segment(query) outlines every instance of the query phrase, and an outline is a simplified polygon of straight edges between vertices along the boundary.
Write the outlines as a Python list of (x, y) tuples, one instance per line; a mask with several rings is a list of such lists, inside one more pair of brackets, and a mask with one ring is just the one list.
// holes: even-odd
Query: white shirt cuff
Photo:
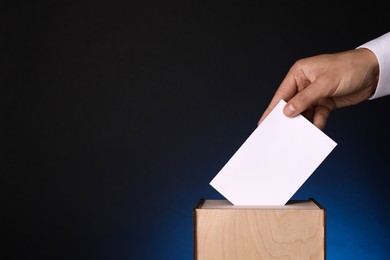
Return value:
[(390, 95), (390, 32), (385, 34), (362, 45), (357, 48), (365, 48), (371, 50), (375, 54), (377, 59), (379, 63), (379, 78), (377, 87), (375, 93), (368, 99), (373, 99), (388, 95)]

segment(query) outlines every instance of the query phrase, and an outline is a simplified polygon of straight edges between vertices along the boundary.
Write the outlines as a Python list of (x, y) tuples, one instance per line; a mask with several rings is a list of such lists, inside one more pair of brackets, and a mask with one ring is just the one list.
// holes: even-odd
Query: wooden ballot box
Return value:
[(201, 199), (193, 210), (194, 260), (252, 260), (293, 259), (306, 260), (325, 259), (326, 255), (326, 226), (325, 209), (314, 199), (290, 201), (285, 206), (235, 206), (226, 200), (209, 200)]

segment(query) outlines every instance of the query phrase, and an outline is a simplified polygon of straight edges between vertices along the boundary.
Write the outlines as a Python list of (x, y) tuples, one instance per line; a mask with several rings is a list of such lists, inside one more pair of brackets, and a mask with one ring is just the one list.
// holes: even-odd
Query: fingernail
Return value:
[(291, 104), (290, 105), (289, 103), (288, 108), (291, 112), (295, 112), (296, 111), (295, 107)]
[(284, 110), (284, 114), (289, 117), (294, 115), (295, 111), (296, 111), (295, 107), (291, 104), (290, 104), (286, 106)]

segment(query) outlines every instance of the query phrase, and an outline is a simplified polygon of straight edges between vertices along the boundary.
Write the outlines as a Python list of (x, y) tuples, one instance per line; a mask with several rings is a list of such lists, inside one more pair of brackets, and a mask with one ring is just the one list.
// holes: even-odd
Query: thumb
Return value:
[(324, 93), (320, 92), (321, 88), (318, 88), (315, 83), (312, 83), (301, 91), (299, 92), (293, 97), (288, 101), (283, 109), (284, 114), (289, 117), (293, 117), (299, 114), (300, 114), (309, 108), (319, 100), (324, 97), (325, 97)]

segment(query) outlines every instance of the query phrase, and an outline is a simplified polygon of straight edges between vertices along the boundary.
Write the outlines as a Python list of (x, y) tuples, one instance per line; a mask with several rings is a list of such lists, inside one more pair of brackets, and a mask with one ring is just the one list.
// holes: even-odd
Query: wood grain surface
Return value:
[(241, 260), (262, 259), (270, 260), (275, 259), (325, 259), (325, 211), (319, 208), (315, 210), (299, 209), (295, 210), (291, 208), (287, 210), (275, 209), (241, 209), (195, 209), (195, 258), (198, 260), (239, 259)]

